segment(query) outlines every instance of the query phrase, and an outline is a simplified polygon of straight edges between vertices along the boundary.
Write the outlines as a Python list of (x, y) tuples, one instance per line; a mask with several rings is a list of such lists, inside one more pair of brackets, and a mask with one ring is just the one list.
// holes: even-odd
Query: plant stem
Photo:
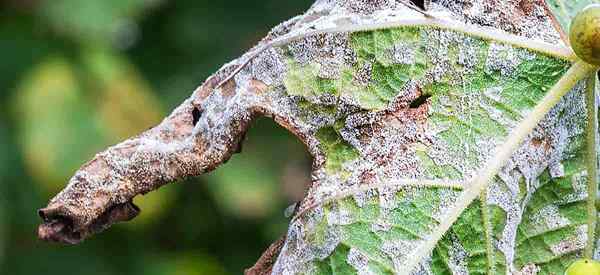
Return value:
[(586, 153), (587, 175), (588, 186), (587, 195), (587, 219), (588, 217), (587, 228), (588, 232), (587, 243), (584, 253), (585, 258), (592, 258), (595, 241), (595, 233), (597, 220), (596, 199), (598, 191), (598, 161), (597, 157), (598, 133), (598, 119), (595, 83), (596, 81), (596, 73), (591, 73), (587, 79), (586, 84), (586, 92), (587, 122)]
[(487, 186), (531, 132), (545, 116), (562, 98), (567, 93), (581, 80), (585, 78), (597, 68), (582, 61), (577, 61), (559, 80), (548, 92), (546, 95), (524, 120), (513, 130), (504, 144), (500, 146), (475, 177), (470, 186), (466, 187), (457, 199), (455, 204), (442, 219), (442, 223), (436, 228), (433, 231), (422, 246), (407, 257), (408, 261), (406, 266), (399, 270), (398, 274), (411, 274), (412, 270), (429, 254), (445, 234), (471, 202), (476, 199)]

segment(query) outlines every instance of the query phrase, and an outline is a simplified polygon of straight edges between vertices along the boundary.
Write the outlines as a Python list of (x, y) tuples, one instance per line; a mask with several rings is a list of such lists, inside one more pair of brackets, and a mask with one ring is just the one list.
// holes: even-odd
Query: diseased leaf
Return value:
[[(444, 218), (444, 213), (457, 197), (459, 191), (414, 183), (418, 187), (385, 186), (396, 179), (418, 177), (445, 180), (467, 180), (482, 167), (498, 145), (503, 143), (512, 130), (535, 106), (569, 66), (567, 62), (506, 44), (431, 27), (402, 27), (348, 34), (349, 48), (357, 53), (354, 62), (341, 67), (340, 77), (333, 80), (336, 89), (295, 94), (319, 106), (318, 95), (328, 93), (363, 107), (358, 112), (342, 114), (338, 111), (334, 125), (321, 127), (316, 136), (322, 143), (328, 144), (336, 138), (318, 138), (325, 132), (334, 137), (336, 124), (338, 129), (359, 154), (356, 158), (348, 159), (333, 171), (330, 162), (340, 162), (338, 155), (347, 149), (324, 150), (327, 177), (335, 178), (342, 172), (350, 176), (340, 178), (344, 185), (354, 182), (366, 184), (362, 176), (366, 173), (374, 174), (371, 183), (382, 188), (353, 191), (341, 201), (327, 199), (337, 193), (324, 186), (313, 195), (328, 201), (304, 212), (294, 222), (281, 256), (285, 261), (278, 272), (309, 272), (314, 268), (321, 269), (324, 261), (333, 267), (343, 254), (358, 273), (375, 272), (396, 272), (408, 262), (418, 260), (411, 256)], [(519, 271), (527, 264), (536, 264), (543, 270), (564, 270), (573, 256), (560, 260), (557, 256), (580, 251), (585, 242), (577, 239), (585, 235), (578, 226), (586, 223), (585, 203), (567, 202), (567, 197), (574, 194), (573, 184), (585, 185), (583, 161), (569, 162), (575, 155), (581, 157), (585, 124), (585, 110), (581, 106), (571, 110), (564, 109), (584, 100), (581, 85), (549, 114), (537, 129), (539, 137), (533, 136), (520, 150), (525, 159), (514, 158), (513, 175), (499, 179), (490, 188), (487, 195), (467, 208), (434, 250), (432, 259), (422, 267), (435, 272), (465, 272), (471, 274), (504, 273), (508, 270)], [(563, 221), (564, 232), (545, 234), (553, 240), (540, 240), (543, 247), (523, 244), (519, 236), (528, 232), (523, 224), (544, 203), (553, 203), (536, 189), (545, 174), (545, 181), (556, 180), (566, 186), (566, 191), (557, 194), (556, 200), (561, 200), (570, 213), (580, 213), (578, 218), (572, 221), (562, 215), (562, 205), (553, 212), (546, 210), (543, 219)], [(310, 74), (313, 79), (319, 78), (317, 69), (301, 71), (305, 68), (324, 68), (315, 61), (301, 65), (291, 65), (289, 75)], [(371, 115), (376, 126), (366, 125), (354, 126), (359, 118)], [(353, 88), (348, 89), (335, 82), (344, 82), (344, 75), (353, 76)], [(331, 112), (312, 107), (312, 117), (328, 117)], [(410, 108), (410, 102), (428, 94), (427, 100), (418, 108)], [(549, 149), (569, 153), (549, 162)], [(369, 93), (376, 98), (380, 107), (362, 103)], [(366, 66), (370, 74), (367, 80), (357, 79)], [(550, 257), (526, 259), (530, 255), (545, 252)], [(547, 172), (540, 174), (545, 166), (554, 171), (554, 180)], [(525, 191), (511, 184), (526, 181)], [(556, 225), (549, 222), (548, 227), (556, 231)], [(551, 136), (562, 136), (557, 141)], [(537, 252), (522, 252), (531, 249)]]
[[(317, 1), (306, 14), (276, 27), (256, 49), (223, 67), (157, 127), (97, 155), (41, 213), (47, 220), (40, 228), (42, 238), (75, 243), (98, 231), (98, 217), (111, 216), (131, 208), (131, 198), (174, 180), (210, 171), (235, 153), (251, 120), (260, 114), (270, 117), (304, 141), (314, 158), (312, 186), (295, 211), (282, 249), (264, 273), (292, 274), (561, 274), (575, 258), (598, 256), (596, 232), (597, 109), (595, 87), (589, 77), (598, 68), (580, 61), (559, 42), (560, 35), (541, 1), (433, 1), (426, 12), (392, 1)], [(70, 218), (74, 226), (63, 231), (62, 220), (52, 221), (55, 215)], [(120, 220), (101, 220), (101, 230)], [(96, 199), (97, 203), (83, 205), (79, 202)]]

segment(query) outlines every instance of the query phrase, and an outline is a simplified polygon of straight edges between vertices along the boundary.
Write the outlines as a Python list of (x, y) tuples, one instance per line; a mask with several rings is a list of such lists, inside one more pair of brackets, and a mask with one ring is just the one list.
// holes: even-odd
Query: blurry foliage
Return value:
[(126, 47), (131, 45), (134, 41), (137, 30), (135, 20), (141, 16), (145, 9), (155, 6), (161, 2), (160, 0), (114, 0), (92, 1), (70, 0), (55, 0), (51, 1), (43, 1), (38, 9), (40, 15), (57, 31), (85, 43), (99, 43), (112, 45), (118, 47)]
[(19, 134), (19, 140), (23, 148), (23, 154), (31, 175), (51, 193), (58, 191), (63, 187), (64, 181), (80, 163), (80, 160), (85, 159), (103, 147), (106, 142), (98, 123), (94, 118), (93, 108), (85, 98), (83, 91), (76, 78), (75, 69), (62, 57), (53, 57), (35, 66), (23, 79), (17, 90), (13, 106), (17, 109), (15, 116), (18, 120)]
[[(148, 265), (144, 266), (143, 274), (150, 275), (159, 275), (163, 274), (180, 275), (193, 275), (216, 274), (224, 274), (225, 270), (213, 259), (208, 255), (200, 253), (186, 253), (188, 254), (174, 255), (170, 256), (170, 258), (165, 258), (158, 256), (151, 257), (148, 261)], [(174, 266), (178, 268), (173, 269)]]
[(0, 173), (0, 271), (3, 270), (4, 259), (5, 249), (5, 244), (7, 220), (7, 213), (6, 209), (8, 205), (6, 205), (5, 180), (4, 176), (7, 174), (8, 160), (6, 152), (7, 152), (6, 148), (5, 148), (8, 144), (5, 139), (5, 138), (8, 133), (5, 132), (4, 126), (0, 120), (0, 153)]
[(216, 1), (104, 0), (82, 1), (77, 0), (33, 1), (8, 0), (0, 4), (0, 140), (0, 274), (237, 274), (253, 263), (267, 246), (285, 232), (288, 221), (283, 216), (284, 207), (303, 197), (304, 185), (308, 183), (309, 160), (304, 147), (296, 138), (268, 119), (261, 119), (251, 128), (241, 154), (236, 155), (224, 166), (208, 175), (165, 186), (158, 191), (134, 199), (143, 212), (134, 221), (119, 225), (73, 248), (38, 242), (35, 235), (39, 218), (35, 216), (36, 210), (65, 185), (76, 169), (100, 150), (155, 125), (221, 65), (244, 52), (266, 34), (270, 27), (305, 10), (312, 1)]
[[(246, 218), (262, 218), (274, 215), (282, 215), (284, 208), (288, 205), (283, 205), (280, 195), (287, 179), (283, 178), (285, 171), (286, 165), (300, 165), (293, 160), (300, 159), (306, 155), (304, 147), (300, 146), (292, 134), (280, 128), (275, 135), (269, 120), (261, 117), (250, 130), (249, 136), (243, 144), (242, 153), (234, 155), (226, 164), (206, 176), (210, 188), (214, 193), (220, 206), (231, 214)], [(304, 186), (310, 180), (305, 176)], [(272, 150), (275, 148), (282, 148), (286, 151)], [(297, 190), (302, 198), (303, 193)], [(310, 163), (304, 163), (306, 168)]]

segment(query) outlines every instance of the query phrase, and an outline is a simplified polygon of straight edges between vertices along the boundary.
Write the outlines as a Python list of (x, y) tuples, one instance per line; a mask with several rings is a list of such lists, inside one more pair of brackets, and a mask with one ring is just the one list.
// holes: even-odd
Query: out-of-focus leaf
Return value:
[(196, 253), (188, 252), (188, 253), (176, 255), (164, 255), (158, 256), (147, 261), (146, 262), (143, 274), (152, 275), (200, 275), (225, 274), (225, 270), (222, 265), (218, 263), (215, 259), (203, 253)]
[(216, 199), (223, 209), (231, 214), (246, 218), (259, 218), (264, 217), (272, 213), (276, 208), (278, 201), (278, 179), (275, 173), (265, 161), (259, 158), (258, 154), (247, 154), (236, 155), (225, 165), (224, 169), (220, 169), (215, 171), (208, 176), (210, 184), (210, 188), (216, 197)]
[(169, 186), (162, 187), (160, 192), (152, 192), (142, 196), (138, 196), (134, 198), (134, 202), (142, 211), (139, 216), (130, 223), (125, 224), (128, 227), (141, 228), (149, 223), (160, 219), (167, 212), (171, 209), (171, 205), (175, 202), (178, 190), (177, 186)]
[[(5, 243), (5, 234), (6, 234), (5, 230), (5, 226), (6, 222), (4, 220), (6, 216), (6, 214), (4, 210), (4, 203), (1, 201), (0, 202), (0, 271), (1, 273), (3, 269), (4, 271), (4, 265)], [(0, 200), (2, 199), (0, 196)]]
[(565, 32), (569, 31), (571, 20), (575, 15), (579, 11), (588, 5), (600, 3), (600, 1), (596, 0), (546, 0), (546, 2), (551, 9), (557, 19)]
[[(7, 106), (6, 100), (14, 90), (17, 80), (21, 77), (23, 73), (31, 69), (30, 67), (46, 56), (48, 52), (59, 45), (65, 47), (64, 43), (60, 43), (57, 39), (50, 39), (42, 35), (38, 32), (32, 32), (35, 28), (32, 18), (15, 14), (8, 14), (2, 13), (0, 17), (0, 52), (3, 53), (0, 64), (0, 90), (3, 90), (0, 94), (0, 100)], [(0, 116), (4, 115), (4, 106), (0, 106)]]
[[(0, 273), (3, 273), (3, 262), (5, 251), (5, 236), (6, 232), (5, 228), (7, 224), (7, 214), (5, 210), (6, 204), (5, 193), (5, 179), (7, 163), (7, 156), (3, 154), (0, 154)], [(3, 131), (4, 125), (0, 121), (0, 151), (5, 153), (5, 148), (7, 144), (5, 137), (5, 131)]]
[(83, 55), (83, 59), (92, 79), (95, 99), (98, 106), (98, 115), (101, 125), (108, 131), (111, 142), (116, 142), (130, 136), (138, 134), (149, 127), (159, 123), (163, 115), (161, 104), (152, 92), (148, 84), (128, 61), (121, 57), (101, 48), (87, 49)]
[(243, 153), (234, 155), (223, 167), (212, 172), (206, 176), (211, 191), (222, 208), (230, 214), (245, 218), (264, 218), (277, 212), (278, 216), (283, 217), (283, 209), (287, 202), (297, 199), (293, 193), (298, 191), (287, 190), (280, 182), (287, 181), (284, 176), (289, 175), (286, 168), (296, 162), (298, 173), (305, 173), (303, 177), (296, 182), (300, 184), (299, 189), (303, 189), (305, 183), (301, 181), (309, 176), (308, 166), (304, 172), (297, 162), (300, 157), (306, 155), (305, 148), (293, 135), (269, 119), (263, 118), (254, 122), (243, 143)]
[(80, 41), (85, 42), (93, 41), (100, 42), (113, 42), (113, 45), (124, 47), (128, 47), (135, 41), (137, 30), (136, 18), (140, 16), (146, 8), (153, 7), (162, 0), (113, 0), (91, 1), (69, 0), (56, 0), (54, 1), (44, 1), (40, 7), (40, 11), (43, 15), (57, 31), (68, 35)]
[(23, 79), (15, 97), (16, 117), (20, 125), (19, 134), (26, 164), (32, 176), (45, 186), (47, 190), (53, 192), (62, 187), (70, 175), (78, 166), (106, 144), (106, 139), (97, 123), (93, 118), (92, 108), (85, 99), (77, 81), (74, 68), (63, 57), (54, 57), (43, 62), (32, 69)]

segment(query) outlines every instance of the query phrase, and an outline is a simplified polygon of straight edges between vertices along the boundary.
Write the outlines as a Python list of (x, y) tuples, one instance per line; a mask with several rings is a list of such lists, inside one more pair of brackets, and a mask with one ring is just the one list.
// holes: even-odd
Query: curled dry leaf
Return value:
[(310, 273), (411, 274), (562, 274), (570, 262), (583, 255), (597, 257), (595, 196), (597, 189), (596, 168), (597, 121), (593, 80), (584, 80), (595, 68), (578, 60), (564, 44), (544, 2), (531, 0), (513, 1), (430, 1), (426, 13), (409, 7), (402, 1), (318, 0), (306, 13), (277, 26), (257, 46), (219, 70), (156, 127), (98, 154), (77, 172), (64, 189), (40, 213), (45, 222), (40, 227), (40, 238), (75, 243), (119, 221), (130, 219), (138, 212), (131, 199), (173, 181), (211, 171), (235, 153), (249, 124), (257, 116), (269, 116), (302, 140), (313, 157), (312, 185), (305, 198), (298, 204), (284, 242), (269, 250), (251, 272), (282, 274)]

